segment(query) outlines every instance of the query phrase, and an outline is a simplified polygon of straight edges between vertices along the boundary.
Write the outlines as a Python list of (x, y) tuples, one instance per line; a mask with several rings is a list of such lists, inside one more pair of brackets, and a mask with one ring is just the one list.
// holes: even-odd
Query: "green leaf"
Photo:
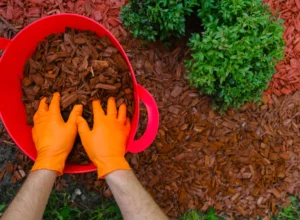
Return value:
[(208, 215), (214, 215), (215, 212), (213, 207), (210, 207), (208, 210)]
[[(296, 202), (298, 199), (297, 198), (293, 196), (289, 196), (288, 198), (292, 201), (290, 202)], [(0, 205), (0, 209), (1, 211), (1, 207)]]
[(5, 210), (6, 206), (7, 205), (3, 204), (1, 205), (0, 206), (0, 212), (3, 212)]
[(70, 208), (68, 207), (64, 207), (60, 212), (60, 214), (64, 219), (70, 215)]

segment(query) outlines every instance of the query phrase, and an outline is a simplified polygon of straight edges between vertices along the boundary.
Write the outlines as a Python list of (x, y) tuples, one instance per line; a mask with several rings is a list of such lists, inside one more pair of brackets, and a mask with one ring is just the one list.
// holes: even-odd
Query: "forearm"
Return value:
[(19, 220), (23, 220), (42, 219), (43, 214), (50, 194), (55, 181), (57, 175), (57, 171), (43, 170), (37, 170), (37, 171), (30, 173), (27, 179), (18, 193), (4, 214), (2, 218), (3, 220), (10, 219)]
[(128, 219), (134, 220), (145, 219), (168, 219), (161, 210), (151, 197), (142, 186), (135, 176), (131, 170), (117, 170), (105, 176), (105, 178), (119, 206), (125, 220)]

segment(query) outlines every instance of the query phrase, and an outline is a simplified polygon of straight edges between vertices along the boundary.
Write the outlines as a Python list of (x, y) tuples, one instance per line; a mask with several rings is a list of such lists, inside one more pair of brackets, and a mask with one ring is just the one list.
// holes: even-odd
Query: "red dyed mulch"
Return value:
[(277, 1), (273, 0), (265, 0), (272, 9), (274, 14), (278, 13), (278, 17), (284, 20), (284, 25), (286, 29), (283, 37), (286, 43), (285, 55), (285, 59), (279, 63), (276, 67), (277, 72), (274, 75), (269, 88), (266, 92), (266, 94), (276, 94), (277, 96), (290, 94), (295, 91), (300, 89), (300, 25), (300, 0)]

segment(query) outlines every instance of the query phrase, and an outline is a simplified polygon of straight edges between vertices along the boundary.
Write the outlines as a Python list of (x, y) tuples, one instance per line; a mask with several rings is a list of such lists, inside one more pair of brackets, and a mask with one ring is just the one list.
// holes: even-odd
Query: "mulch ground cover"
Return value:
[(284, 20), (284, 25), (286, 29), (283, 37), (286, 43), (285, 55), (285, 59), (278, 64), (276, 68), (277, 72), (274, 75), (269, 88), (266, 92), (266, 94), (271, 94), (273, 93), (279, 96), (282, 95), (290, 94), (295, 91), (300, 89), (300, 80), (299, 82), (300, 73), (299, 68), (300, 64), (299, 60), (300, 50), (300, 0), (274, 1), (276, 0), (264, 0), (270, 7), (274, 14), (278, 14), (279, 17)]
[[(142, 153), (126, 156), (140, 181), (169, 216), (175, 218), (192, 209), (206, 210), (213, 205), (218, 213), (230, 216), (237, 216), (241, 219), (248, 216), (252, 217), (261, 216), (267, 219), (278, 212), (278, 205), (285, 206), (289, 205), (288, 194), (300, 196), (300, 116), (299, 65), (299, 30), (300, 19), (299, 14), (300, 6), (299, 1), (268, 1), (271, 9), (278, 10), (278, 16), (284, 19), (286, 30), (284, 36), (287, 45), (285, 59), (278, 64), (276, 73), (273, 77), (270, 87), (263, 96), (261, 105), (247, 103), (238, 110), (230, 110), (221, 115), (214, 111), (209, 97), (200, 95), (194, 87), (189, 85), (183, 63), (184, 59), (189, 56), (189, 51), (183, 42), (174, 43), (168, 50), (159, 44), (144, 45), (138, 40), (133, 39), (122, 27), (118, 16), (119, 10), (124, 1), (42, 1), (15, 1), (0, 2), (0, 36), (13, 36), (18, 29), (41, 17), (62, 12), (71, 12), (86, 15), (98, 21), (114, 33), (124, 47), (133, 65), (138, 82), (146, 88), (155, 97), (160, 113), (160, 125), (157, 137), (151, 147)], [(85, 185), (88, 190), (98, 191), (106, 197), (111, 197), (112, 194), (103, 180), (97, 180), (94, 172), (80, 175), (72, 175), (73, 180)], [(142, 135), (147, 119), (146, 109), (142, 107), (138, 136)], [(16, 156), (20, 167), (30, 167), (31, 161), (19, 152)], [(56, 189), (60, 190), (68, 184), (61, 177), (56, 183)], [(3, 130), (0, 141), (11, 141)], [(9, 169), (1, 172), (15, 176)], [(12, 169), (19, 171), (19, 167), (14, 165)]]

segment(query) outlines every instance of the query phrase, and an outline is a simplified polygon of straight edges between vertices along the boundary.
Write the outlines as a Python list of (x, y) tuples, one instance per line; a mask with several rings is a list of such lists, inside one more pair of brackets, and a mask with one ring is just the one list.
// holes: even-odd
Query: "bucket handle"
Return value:
[(1, 38), (0, 36), (0, 50), (5, 50), (10, 43), (12, 41), (6, 38)]
[(153, 97), (152, 96), (145, 88), (138, 84), (137, 86), (138, 90), (139, 97), (144, 104), (145, 104), (148, 115), (148, 123), (145, 132), (142, 137), (138, 140), (134, 140), (132, 144), (129, 148), (128, 151), (132, 153), (136, 153), (140, 152), (144, 150), (149, 146), (151, 145), (155, 138), (158, 130), (159, 124), (159, 113), (157, 105)]

